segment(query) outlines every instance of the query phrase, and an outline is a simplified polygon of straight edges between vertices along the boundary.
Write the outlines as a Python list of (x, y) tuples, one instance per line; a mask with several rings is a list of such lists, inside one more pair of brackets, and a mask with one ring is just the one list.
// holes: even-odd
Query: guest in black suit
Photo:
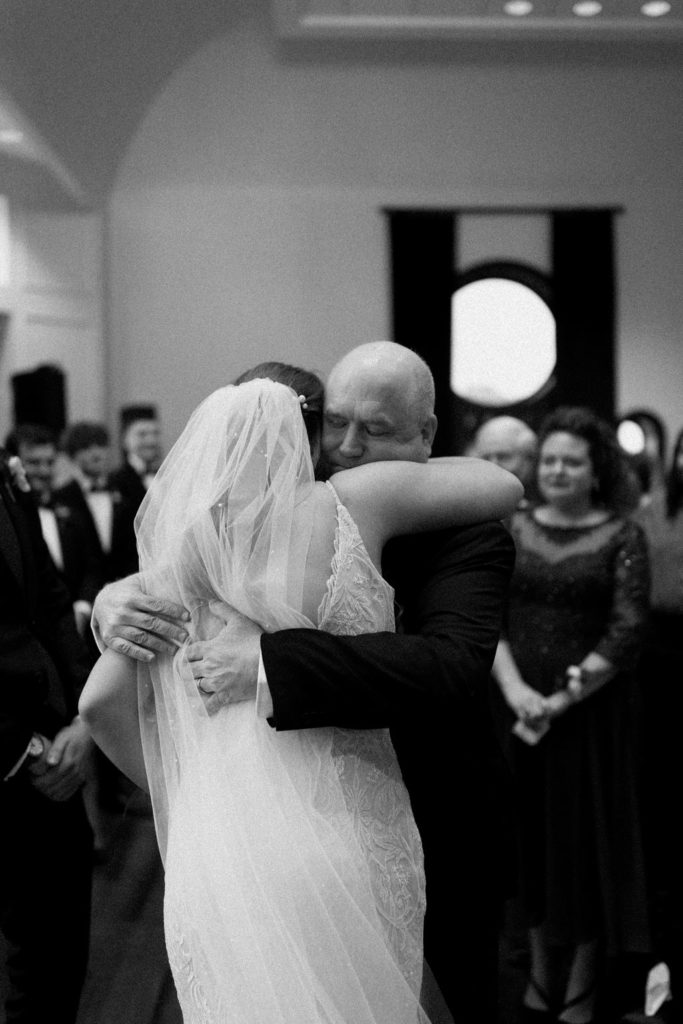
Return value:
[(110, 475), (110, 486), (121, 494), (136, 512), (161, 462), (160, 428), (156, 408), (152, 405), (127, 405), (120, 410), (122, 464)]
[(54, 490), (55, 465), (57, 454), (57, 439), (50, 429), (41, 425), (25, 424), (19, 426), (8, 435), (5, 443), (8, 452), (19, 456), (38, 507), (42, 533), (54, 565), (67, 587), (72, 601), (79, 631), (83, 636), (88, 631), (94, 598), (106, 581), (96, 549), (82, 514), (59, 500)]
[(74, 1023), (87, 964), (90, 919), (91, 837), (80, 794), (91, 750), (91, 740), (76, 714), (78, 697), (88, 671), (83, 645), (77, 633), (69, 595), (56, 574), (42, 536), (37, 511), (19, 463), (0, 449), (0, 716), (0, 814), (3, 835), (0, 845), (0, 925), (8, 947), (7, 969), (9, 984), (5, 1008), (7, 1024)]
[[(205, 689), (215, 689), (210, 706), (253, 696), (260, 657), (267, 679), (258, 703), (276, 729), (295, 729), (334, 725), (353, 728), (389, 726), (423, 842), (427, 880), (426, 956), (457, 1024), (493, 1024), (496, 1018), (497, 946), (503, 899), (510, 891), (514, 868), (508, 775), (489, 715), (487, 695), (489, 674), (498, 639), (504, 598), (514, 559), (513, 543), (500, 523), (489, 524), (394, 540), (385, 549), (382, 572), (396, 588), (402, 632), (340, 637), (304, 629), (265, 634), (233, 643), (228, 635), (224, 655), (213, 666), (201, 660), (201, 644), (194, 645), (194, 671)], [(421, 360), (404, 347), (384, 342), (356, 348), (333, 369), (326, 393), (323, 447), (331, 472), (383, 459), (428, 460), (435, 428), (433, 380)], [(152, 651), (169, 649), (186, 635), (178, 620), (183, 610), (165, 602), (146, 598), (133, 579), (103, 590), (93, 611), (101, 635), (116, 651), (148, 660)], [(408, 404), (420, 380), (419, 410)]]
[[(156, 409), (153, 405), (128, 405), (120, 409), (122, 463), (110, 475), (109, 488), (122, 496), (123, 504), (121, 510), (125, 525), (124, 530), (125, 544), (135, 547), (134, 518), (149, 486), (161, 462), (160, 430)], [(136, 554), (134, 570), (138, 566)]]
[(81, 421), (68, 426), (62, 439), (62, 445), (72, 464), (73, 479), (55, 491), (55, 501), (69, 509), (86, 524), (91, 544), (97, 555), (103, 584), (130, 574), (138, 569), (134, 535), (130, 527), (137, 507), (111, 486), (109, 476), (110, 442), (108, 430), (103, 424)]
[[(82, 421), (70, 425), (63, 434), (62, 445), (71, 462), (73, 479), (55, 491), (54, 498), (56, 503), (85, 525), (89, 547), (95, 552), (100, 586), (136, 571), (138, 563), (133, 523), (138, 504), (111, 487), (109, 474), (110, 440), (107, 428), (102, 424)], [(94, 754), (94, 771), (85, 795), (88, 812), (95, 836), (95, 848), (99, 855), (104, 856), (116, 821), (129, 792), (129, 783), (97, 747)], [(96, 660), (98, 653), (90, 628), (91, 606), (87, 612), (87, 627), (86, 640), (92, 660)]]

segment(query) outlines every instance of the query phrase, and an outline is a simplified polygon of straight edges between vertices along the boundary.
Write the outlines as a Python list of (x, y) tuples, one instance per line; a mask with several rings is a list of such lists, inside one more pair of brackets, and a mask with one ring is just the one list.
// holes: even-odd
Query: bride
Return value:
[[(142, 666), (109, 649), (99, 658), (78, 707), (103, 751), (135, 782), (150, 791), (165, 874), (164, 916), (167, 948), (185, 1024), (410, 1024), (428, 1020), (420, 1005), (425, 894), (421, 844), (387, 730), (315, 729), (276, 733), (247, 700), (208, 714), (191, 672), (185, 645)], [(333, 482), (317, 482), (313, 473), (319, 450), (322, 385), (314, 375), (281, 364), (269, 379), (256, 379), (217, 390), (198, 407), (152, 483), (135, 524), (145, 591), (177, 601), (191, 612), (190, 639), (208, 641), (254, 620), (266, 631), (305, 626), (343, 634), (394, 630), (393, 591), (379, 573), (382, 546), (392, 536), (509, 515), (520, 497), (517, 479), (487, 462), (465, 459), (375, 463), (336, 473)]]

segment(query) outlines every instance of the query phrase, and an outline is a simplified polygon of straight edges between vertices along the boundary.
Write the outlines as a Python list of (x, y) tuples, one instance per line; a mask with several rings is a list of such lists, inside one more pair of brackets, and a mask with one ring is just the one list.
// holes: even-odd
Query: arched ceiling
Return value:
[[(229, 30), (238, 5), (229, 0), (1, 0), (0, 13), (0, 192), (9, 191), (17, 198), (51, 203), (61, 191), (64, 200), (88, 206), (98, 204), (112, 183), (120, 156), (148, 104), (171, 72), (209, 39)], [(2, 127), (21, 130), (22, 142), (2, 145)]]

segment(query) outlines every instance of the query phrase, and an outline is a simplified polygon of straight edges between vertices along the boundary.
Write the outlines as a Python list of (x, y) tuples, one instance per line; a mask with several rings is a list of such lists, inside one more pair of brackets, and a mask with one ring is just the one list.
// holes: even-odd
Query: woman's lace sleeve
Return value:
[(621, 539), (616, 551), (614, 570), (614, 586), (612, 608), (606, 632), (595, 648), (596, 652), (604, 657), (619, 669), (631, 667), (640, 650), (649, 609), (650, 571), (647, 544), (642, 528), (634, 522), (627, 521), (621, 534)]

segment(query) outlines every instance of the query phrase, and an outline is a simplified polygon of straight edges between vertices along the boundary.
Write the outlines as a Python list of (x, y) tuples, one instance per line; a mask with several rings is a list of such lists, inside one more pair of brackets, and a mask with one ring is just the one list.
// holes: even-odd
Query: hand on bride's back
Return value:
[(143, 589), (140, 576), (136, 574), (106, 585), (97, 596), (94, 603), (92, 620), (96, 636), (109, 648), (134, 659), (147, 662), (151, 661), (157, 653), (173, 653), (189, 636), (184, 624), (189, 621), (189, 615), (183, 607), (172, 602), (146, 594)]
[(261, 628), (251, 620), (231, 609), (225, 608), (226, 624), (217, 635), (208, 640), (198, 640), (187, 645), (188, 663), (208, 711), (212, 713), (225, 705), (255, 698), (256, 694), (260, 649)]

